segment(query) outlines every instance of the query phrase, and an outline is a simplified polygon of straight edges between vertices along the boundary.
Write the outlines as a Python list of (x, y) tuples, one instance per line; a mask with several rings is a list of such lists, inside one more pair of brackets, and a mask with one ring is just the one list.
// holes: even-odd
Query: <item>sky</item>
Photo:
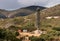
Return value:
[(13, 10), (24, 7), (35, 5), (38, 6), (51, 7), (55, 5), (60, 4), (60, 0), (0, 0), (0, 9)]

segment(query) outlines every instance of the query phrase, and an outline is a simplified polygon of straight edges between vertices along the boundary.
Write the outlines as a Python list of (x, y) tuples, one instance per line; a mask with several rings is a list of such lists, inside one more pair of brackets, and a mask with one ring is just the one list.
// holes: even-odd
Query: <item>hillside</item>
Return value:
[[(37, 9), (38, 8), (38, 6), (35, 7), (35, 6), (29, 6), (29, 7), (25, 7), (25, 8), (18, 9), (13, 11), (6, 11), (6, 10), (1, 10), (2, 13), (2, 16), (4, 16), (4, 18), (5, 18), (5, 15), (8, 16), (9, 18), (6, 19), (0, 19), (0, 25), (1, 27), (6, 27), (6, 24), (8, 28), (12, 24), (12, 25), (19, 26), (19, 27), (23, 27), (29, 24), (31, 24), (35, 26), (31, 26), (31, 27), (35, 27), (36, 19), (35, 18), (36, 18), (36, 15), (35, 15), (36, 10), (35, 11), (34, 10), (32, 10), (32, 8), (34, 8)], [(58, 19), (51, 19), (51, 20), (48, 20), (44, 18), (48, 16), (60, 16), (60, 5), (56, 5), (57, 6), (51, 7), (51, 8), (46, 8), (45, 10), (43, 7), (40, 12), (40, 23), (41, 25), (40, 24), (41, 28), (48, 27), (48, 26), (51, 26), (52, 27), (52, 26), (54, 27), (54, 26), (60, 26), (60, 19), (58, 18)], [(14, 18), (11, 18), (11, 17), (14, 17)], [(2, 12), (2, 11), (4, 11)], [(3, 13), (3, 12), (5, 12)], [(4, 14), (6, 14), (4, 15)], [(20, 16), (18, 17), (18, 16)], [(30, 8), (31, 8), (31, 9)], [(43, 10), (44, 9), (44, 10)], [(2, 17), (3, 18), (3, 17)], [(8, 25), (7, 24), (8, 24)]]
[(60, 4), (53, 7), (49, 8), (48, 8), (42, 11), (41, 12), (41, 17), (53, 16), (60, 16)]
[(49, 8), (48, 8), (44, 10), (42, 10), (40, 15), (41, 21), (41, 26), (40, 24), (41, 28), (42, 28), (49, 31), (52, 30), (54, 30), (52, 29), (56, 27), (56, 29), (60, 29), (60, 17), (55, 19), (54, 18), (48, 19), (46, 19), (46, 17), (53, 16), (60, 16), (60, 4), (53, 7)]

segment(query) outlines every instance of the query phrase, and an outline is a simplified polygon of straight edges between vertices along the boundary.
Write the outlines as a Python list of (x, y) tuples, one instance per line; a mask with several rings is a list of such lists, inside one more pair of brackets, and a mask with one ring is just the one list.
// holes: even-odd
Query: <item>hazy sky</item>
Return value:
[(0, 0), (0, 9), (18, 9), (19, 8), (28, 6), (33, 5), (37, 5), (41, 6), (50, 7), (55, 5), (60, 4), (60, 0)]

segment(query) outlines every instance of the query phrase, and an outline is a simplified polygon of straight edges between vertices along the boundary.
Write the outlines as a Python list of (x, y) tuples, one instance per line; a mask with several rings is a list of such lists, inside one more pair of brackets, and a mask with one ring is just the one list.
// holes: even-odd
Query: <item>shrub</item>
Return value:
[(60, 31), (60, 27), (54, 27), (53, 30)]
[(34, 41), (46, 41), (42, 38), (36, 37), (33, 36), (29, 38), (31, 39), (29, 40)]
[(15, 32), (13, 32), (8, 29), (0, 29), (0, 39), (2, 39), (7, 41), (11, 40), (9, 41), (21, 41), (15, 37), (17, 36)]

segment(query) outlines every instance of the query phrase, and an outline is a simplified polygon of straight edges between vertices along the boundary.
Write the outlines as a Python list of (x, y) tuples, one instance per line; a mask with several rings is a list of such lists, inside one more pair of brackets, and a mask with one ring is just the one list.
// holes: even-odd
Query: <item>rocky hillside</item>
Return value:
[(41, 12), (41, 17), (52, 16), (60, 16), (60, 4), (55, 6), (54, 7), (48, 8), (42, 11)]

